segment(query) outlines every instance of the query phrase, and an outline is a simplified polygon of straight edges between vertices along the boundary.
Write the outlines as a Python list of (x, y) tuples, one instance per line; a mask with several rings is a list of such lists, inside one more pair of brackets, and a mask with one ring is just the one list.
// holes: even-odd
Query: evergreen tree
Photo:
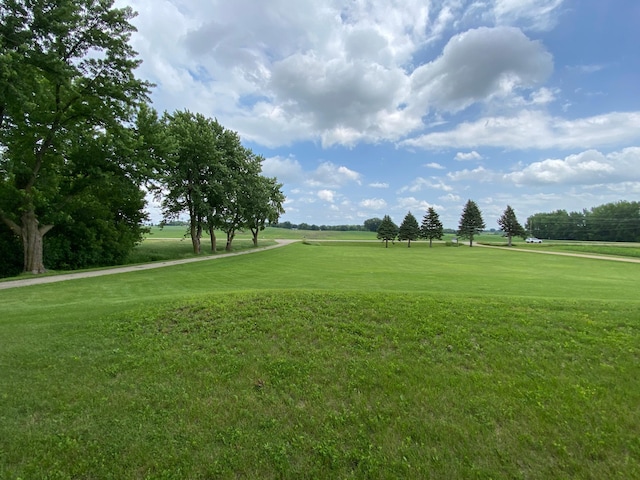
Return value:
[(508, 239), (508, 246), (512, 247), (512, 237), (517, 236), (524, 238), (526, 237), (526, 231), (518, 221), (515, 213), (511, 206), (507, 205), (507, 207), (502, 216), (498, 219), (498, 223)]
[(402, 241), (407, 239), (408, 243), (409, 248), (412, 240), (418, 239), (420, 235), (420, 231), (418, 223), (415, 217), (409, 212), (408, 212), (399, 228), (398, 233), (398, 240)]
[(443, 236), (443, 226), (439, 219), (439, 216), (433, 207), (429, 207), (429, 208), (426, 214), (423, 218), (422, 223), (420, 229), (420, 234), (422, 238), (429, 239), (429, 244), (432, 248), (432, 240), (435, 239), (441, 240)]
[(388, 248), (388, 240), (394, 241), (398, 233), (398, 227), (391, 219), (388, 215), (385, 215), (377, 231), (377, 238), (383, 240), (385, 243), (385, 247)]
[(469, 246), (473, 247), (473, 239), (475, 235), (481, 233), (485, 227), (485, 225), (480, 211), (476, 203), (469, 199), (463, 210), (457, 234), (462, 238), (468, 238), (470, 242)]

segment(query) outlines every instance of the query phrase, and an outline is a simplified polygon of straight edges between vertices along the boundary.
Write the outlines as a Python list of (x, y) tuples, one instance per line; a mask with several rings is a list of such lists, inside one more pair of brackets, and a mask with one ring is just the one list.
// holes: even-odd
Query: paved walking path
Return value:
[(511, 251), (525, 252), (532, 253), (553, 255), (577, 257), (602, 260), (606, 260), (630, 263), (640, 263), (640, 258), (626, 257), (621, 257), (592, 254), (584, 254), (568, 252), (561, 252), (545, 250), (526, 249), (514, 247), (509, 247), (489, 245), (477, 243), (475, 245), (485, 248), (494, 248)]
[(276, 245), (239, 251), (230, 253), (211, 255), (186, 259), (159, 262), (136, 265), (118, 267), (100, 270), (65, 274), (43, 277), (35, 277), (23, 279), (0, 282), (0, 290), (5, 289), (71, 280), (123, 273), (152, 269), (175, 265), (204, 261), (214, 260), (227, 257), (255, 253), (284, 246), (297, 241), (298, 240), (284, 240), (278, 239)]

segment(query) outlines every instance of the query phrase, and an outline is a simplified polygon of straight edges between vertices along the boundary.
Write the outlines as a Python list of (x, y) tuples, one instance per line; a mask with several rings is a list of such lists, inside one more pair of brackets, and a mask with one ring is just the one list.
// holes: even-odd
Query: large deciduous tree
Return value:
[(98, 137), (121, 127), (122, 123), (131, 120), (137, 106), (145, 100), (150, 85), (136, 78), (133, 72), (140, 62), (128, 42), (134, 28), (129, 22), (134, 15), (130, 8), (113, 8), (113, 0), (5, 0), (0, 6), (0, 151), (0, 219), (22, 240), (25, 272), (44, 273), (43, 252), (43, 237), (68, 214), (64, 208), (72, 203), (67, 193), (63, 195), (61, 185), (68, 176), (80, 174), (88, 178), (96, 171), (77, 172), (75, 163), (68, 159), (81, 138)]
[(265, 177), (261, 175), (255, 178), (247, 199), (247, 225), (251, 232), (254, 246), (258, 246), (258, 236), (260, 231), (264, 230), (266, 223), (273, 224), (277, 223), (280, 216), (285, 213), (283, 206), (285, 197), (281, 190), (283, 185), (277, 182), (277, 178)]
[(420, 229), (417, 221), (414, 215), (410, 212), (408, 212), (400, 226), (398, 230), (398, 240), (402, 241), (407, 240), (409, 248), (411, 245), (411, 241), (419, 238), (420, 234)]
[(58, 185), (60, 196), (65, 199), (63, 206), (64, 215), (60, 215), (55, 228), (48, 234), (44, 249), (44, 258), (48, 267), (56, 269), (73, 269), (122, 263), (146, 230), (141, 223), (147, 218), (144, 211), (145, 195), (139, 184), (141, 180), (136, 168), (127, 168), (131, 163), (127, 158), (134, 152), (130, 149), (133, 142), (126, 136), (122, 138), (108, 134), (97, 136), (90, 134), (78, 139), (74, 148), (70, 148), (66, 159), (71, 174), (62, 178)]
[(480, 209), (474, 201), (468, 200), (463, 210), (459, 224), (458, 233), (459, 237), (469, 239), (469, 246), (473, 247), (473, 240), (474, 236), (480, 233), (484, 230), (485, 226)]
[(388, 241), (394, 241), (398, 233), (398, 226), (394, 223), (389, 215), (385, 215), (382, 220), (378, 228), (377, 233), (377, 238), (385, 242), (385, 248), (388, 248)]
[(422, 238), (429, 240), (429, 245), (431, 249), (433, 239), (442, 239), (443, 235), (443, 225), (440, 220), (439, 216), (433, 207), (429, 207), (427, 212), (423, 218), (420, 228), (420, 234)]
[(511, 247), (512, 245), (512, 237), (519, 237), (526, 238), (526, 231), (518, 221), (515, 213), (511, 206), (507, 205), (507, 206), (503, 214), (498, 220), (497, 222), (508, 239), (508, 246)]
[(231, 251), (233, 241), (237, 232), (242, 230), (248, 223), (250, 212), (254, 207), (251, 203), (251, 196), (261, 170), (261, 157), (256, 155), (249, 149), (240, 146), (234, 154), (227, 157), (227, 162), (229, 175), (224, 186), (224, 196), (220, 211), (215, 220), (215, 226), (227, 234), (225, 251)]
[(166, 156), (161, 181), (164, 197), (162, 203), (164, 219), (177, 219), (184, 211), (189, 213), (189, 232), (192, 243), (193, 252), (197, 254), (201, 253), (201, 241), (203, 230), (208, 228), (210, 217), (216, 206), (220, 204), (223, 195), (221, 185), (227, 175), (220, 146), (220, 138), (226, 130), (219, 123), (200, 114), (194, 114), (188, 111), (177, 111), (170, 115), (165, 115), (166, 133), (172, 146)]

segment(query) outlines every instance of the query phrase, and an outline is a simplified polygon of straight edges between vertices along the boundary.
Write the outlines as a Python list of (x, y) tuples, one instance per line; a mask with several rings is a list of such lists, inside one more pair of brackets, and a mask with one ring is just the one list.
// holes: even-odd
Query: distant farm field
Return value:
[(640, 384), (639, 265), (581, 258), (538, 255), (499, 249), (397, 244), (386, 248), (379, 242), (306, 241), (273, 250), (153, 270), (0, 291), (0, 478), (621, 478), (640, 478)]

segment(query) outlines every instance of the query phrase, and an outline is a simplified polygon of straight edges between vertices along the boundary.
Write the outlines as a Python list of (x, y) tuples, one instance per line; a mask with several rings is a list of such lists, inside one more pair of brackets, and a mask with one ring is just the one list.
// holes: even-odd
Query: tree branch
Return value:
[(44, 225), (44, 226), (38, 228), (40, 235), (43, 236), (52, 229), (55, 225)]

